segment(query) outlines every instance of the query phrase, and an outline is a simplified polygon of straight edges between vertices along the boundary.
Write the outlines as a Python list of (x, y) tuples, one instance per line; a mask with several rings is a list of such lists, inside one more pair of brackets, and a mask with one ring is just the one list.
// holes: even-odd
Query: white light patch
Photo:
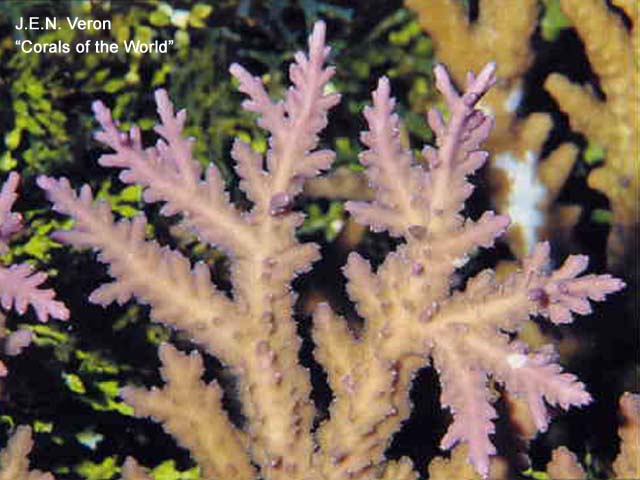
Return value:
[(544, 224), (544, 216), (539, 207), (540, 203), (544, 200), (547, 194), (547, 189), (540, 181), (537, 175), (537, 157), (530, 151), (526, 151), (524, 159), (519, 159), (510, 152), (501, 153), (496, 157), (495, 166), (503, 170), (509, 179), (510, 187), (507, 204), (507, 212), (511, 219), (513, 224), (519, 226), (523, 234), (526, 251), (530, 251), (537, 242), (537, 229)]
[(470, 259), (468, 255), (464, 255), (464, 256), (457, 258), (453, 260), (452, 265), (456, 268), (461, 268), (465, 265), (467, 264)]
[(518, 353), (514, 353), (507, 356), (507, 362), (510, 366), (513, 369), (517, 369), (523, 366), (524, 366), (527, 361), (527, 356), (523, 354)]
[(188, 25), (190, 16), (190, 12), (186, 10), (182, 9), (176, 9), (170, 15), (171, 19), (171, 23), (175, 26), (182, 29), (186, 29)]
[(490, 105), (483, 101), (483, 100), (479, 100), (481, 101), (477, 103), (475, 108), (478, 109), (487, 116), (494, 117), (494, 112)]
[(504, 103), (504, 107), (507, 112), (512, 113), (516, 111), (520, 104), (523, 96), (523, 92), (522, 88), (518, 87), (512, 90)]

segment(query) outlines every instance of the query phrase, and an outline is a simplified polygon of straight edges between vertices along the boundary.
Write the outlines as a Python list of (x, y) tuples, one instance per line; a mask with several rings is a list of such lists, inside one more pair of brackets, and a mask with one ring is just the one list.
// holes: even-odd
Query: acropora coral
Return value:
[[(496, 65), (490, 62), (476, 75), (467, 72), (464, 90), (459, 94), (442, 65), (435, 68), (436, 85), (449, 109), (448, 121), (435, 108), (428, 117), (437, 145), (424, 147), (420, 164), (403, 144), (388, 79), (382, 77), (364, 114), (369, 128), (361, 137), (367, 149), (359, 156), (376, 196), (371, 201), (348, 202), (347, 208), (356, 221), (404, 241), (375, 269), (358, 253), (352, 253), (344, 269), (348, 292), (365, 324), (356, 334), (327, 304), (318, 305), (313, 320), (314, 357), (326, 372), (333, 396), (328, 418), (314, 429), (315, 407), (311, 399), (310, 373), (298, 359), (301, 343), (293, 316), (292, 280), (319, 258), (318, 245), (298, 242), (294, 233), (303, 216), (292, 208), (304, 182), (330, 167), (334, 153), (318, 149), (318, 135), (327, 124), (327, 113), (341, 98), (326, 87), (335, 71), (323, 65), (331, 51), (325, 45), (325, 25), (317, 22), (309, 39), (309, 54), (297, 53), (289, 74), (292, 85), (282, 101), (272, 102), (260, 80), (235, 63), (230, 69), (247, 98), (242, 106), (258, 115), (258, 124), (270, 134), (269, 151), (263, 156), (238, 139), (232, 149), (241, 188), (253, 205), (245, 211), (229, 201), (219, 170), (211, 164), (204, 173), (192, 154), (193, 140), (183, 136), (187, 112), (175, 112), (166, 92), (156, 91), (159, 141), (153, 146), (144, 148), (139, 127), (122, 133), (107, 107), (98, 101), (93, 109), (102, 129), (95, 137), (112, 151), (99, 158), (101, 166), (119, 168), (123, 183), (142, 185), (146, 203), (162, 202), (161, 215), (176, 216), (204, 242), (224, 250), (230, 258), (231, 291), (227, 293), (213, 285), (206, 264), (192, 265), (184, 255), (147, 238), (145, 215), (116, 221), (106, 201), (96, 201), (88, 184), (76, 193), (67, 179), (42, 176), (37, 181), (59, 213), (75, 218), (73, 229), (57, 233), (56, 238), (77, 248), (94, 248), (114, 279), (91, 293), (90, 301), (102, 305), (135, 299), (149, 305), (152, 319), (186, 333), (205, 353), (216, 357), (235, 374), (245, 423), (233, 423), (221, 402), (221, 388), (215, 381), (204, 384), (202, 353), (184, 354), (168, 343), (159, 348), (164, 386), (148, 390), (129, 386), (121, 394), (139, 416), (151, 416), (190, 453), (207, 479), (333, 480), (362, 479), (410, 480), (418, 478), (410, 459), (386, 460), (384, 454), (392, 437), (410, 413), (409, 390), (416, 370), (432, 363), (441, 378), (441, 404), (452, 412), (452, 422), (440, 445), (445, 449), (465, 443), (466, 459), (481, 476), (488, 476), (496, 412), (489, 377), (526, 402), (538, 430), (545, 431), (550, 420), (546, 404), (565, 408), (587, 405), (592, 398), (575, 375), (563, 372), (551, 345), (532, 351), (510, 336), (534, 315), (562, 325), (591, 312), (589, 300), (600, 301), (625, 285), (609, 275), (584, 274), (589, 260), (583, 255), (570, 256), (558, 270), (551, 268), (549, 243), (538, 243), (525, 258), (521, 269), (499, 282), (489, 268), (470, 278), (462, 290), (451, 290), (451, 279), (479, 247), (488, 248), (507, 230), (510, 218), (487, 211), (474, 221), (461, 212), (474, 188), (466, 179), (487, 161), (488, 154), (478, 148), (490, 133), (494, 119), (476, 106), (496, 81)], [(122, 472), (126, 480), (148, 479), (146, 473), (131, 459)]]
[(598, 83), (604, 98), (591, 87), (576, 84), (559, 74), (552, 74), (545, 83), (546, 88), (558, 102), (562, 110), (567, 113), (572, 127), (582, 133), (591, 141), (605, 150), (603, 164), (590, 172), (588, 182), (591, 187), (600, 191), (608, 197), (613, 217), (608, 242), (608, 259), (613, 268), (621, 268), (631, 252), (636, 253), (638, 242), (638, 225), (640, 217), (640, 120), (640, 86), (639, 82), (640, 62), (640, 42), (637, 27), (639, 16), (638, 3), (633, 0), (615, 0), (611, 2), (628, 16), (630, 27), (626, 27), (620, 15), (610, 10), (605, 1), (597, 0), (561, 0), (562, 10), (570, 20), (584, 43), (590, 65), (598, 77)]

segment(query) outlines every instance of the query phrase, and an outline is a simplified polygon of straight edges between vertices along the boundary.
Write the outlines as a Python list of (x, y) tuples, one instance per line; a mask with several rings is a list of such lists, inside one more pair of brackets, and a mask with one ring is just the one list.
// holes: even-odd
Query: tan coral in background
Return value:
[[(613, 479), (628, 480), (640, 478), (640, 395), (626, 392), (620, 397), (619, 404), (622, 421), (618, 434), (621, 441), (619, 453), (612, 465)], [(481, 478), (466, 461), (467, 455), (467, 446), (459, 446), (452, 450), (450, 458), (436, 457), (430, 463), (428, 468), (430, 480), (448, 480), (452, 479), (481, 480)], [(548, 478), (555, 480), (584, 480), (589, 478), (584, 468), (575, 454), (566, 447), (562, 446), (553, 450), (551, 458), (546, 467), (546, 474)], [(510, 478), (507, 466), (499, 457), (493, 457), (489, 474), (489, 480), (506, 480)]]
[(30, 427), (20, 426), (16, 431), (9, 441), (5, 449), (0, 454), (0, 480), (54, 480), (53, 474), (48, 473), (44, 473), (37, 470), (29, 471), (29, 461), (27, 457), (31, 451), (33, 444)]
[(539, 10), (537, 0), (510, 1), (496, 0), (480, 0), (478, 19), (471, 24), (462, 2), (455, 0), (407, 0), (406, 5), (417, 13), (420, 25), (434, 41), (437, 57), (450, 68), (453, 77), (459, 85), (463, 84), (467, 69), (477, 70), (489, 61), (496, 60), (498, 83), (482, 101), (481, 106), (490, 111), (495, 118), (495, 126), (485, 146), (492, 154), (489, 170), (494, 201), (500, 213), (510, 214), (512, 225), (507, 237), (513, 252), (521, 259), (541, 237), (565, 239), (580, 214), (577, 207), (555, 207), (554, 203), (572, 168), (577, 150), (571, 144), (563, 144), (540, 163), (541, 151), (552, 125), (551, 119), (548, 114), (534, 113), (523, 119), (515, 115), (522, 99), (523, 77), (532, 64), (533, 54), (529, 44), (530, 38), (536, 27)]
[(133, 458), (129, 457), (125, 462), (122, 469), (122, 480), (154, 480), (150, 476), (146, 474), (142, 468), (139, 465)]
[(586, 478), (586, 474), (579, 462), (575, 454), (565, 447), (558, 447), (552, 453), (552, 457), (547, 466), (547, 472), (550, 477), (555, 480), (580, 480)]
[(640, 137), (639, 121), (640, 107), (639, 78), (640, 48), (637, 29), (638, 17), (638, 3), (634, 0), (613, 0), (613, 4), (624, 11), (632, 23), (630, 30), (626, 28), (621, 18), (607, 7), (605, 0), (562, 0), (561, 5), (564, 12), (570, 19), (584, 43), (591, 66), (598, 77), (599, 84), (606, 97), (603, 101), (590, 88), (574, 84), (559, 74), (552, 74), (544, 85), (568, 115), (572, 127), (606, 150), (604, 164), (591, 172), (588, 178), (589, 185), (607, 195), (613, 215), (613, 222), (608, 242), (608, 258), (612, 266), (621, 266), (625, 257), (637, 247), (639, 205)]
[(620, 452), (613, 465), (613, 469), (617, 478), (640, 478), (640, 395), (626, 392), (620, 399), (619, 403), (623, 421), (618, 431), (619, 436), (621, 440)]
[[(452, 450), (450, 458), (438, 457), (434, 458), (428, 465), (429, 480), (450, 480), (454, 479), (475, 480), (482, 480), (482, 478), (467, 461), (468, 453), (468, 447), (465, 445), (459, 445)], [(490, 467), (487, 480), (506, 480), (508, 477), (508, 466), (502, 457), (493, 457), (490, 463)]]
[[(626, 392), (620, 397), (619, 405), (622, 422), (618, 432), (620, 440), (620, 447), (618, 455), (612, 465), (613, 478), (623, 480), (640, 478), (640, 395)], [(565, 480), (580, 480), (588, 478), (586, 472), (574, 453), (565, 447), (558, 447), (552, 453), (552, 459), (547, 465), (547, 473), (552, 479)]]

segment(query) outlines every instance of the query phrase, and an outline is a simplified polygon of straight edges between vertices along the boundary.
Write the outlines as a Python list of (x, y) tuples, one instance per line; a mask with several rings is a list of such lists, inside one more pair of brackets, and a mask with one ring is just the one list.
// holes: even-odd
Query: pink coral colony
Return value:
[[(431, 363), (440, 374), (442, 405), (451, 411), (452, 421), (440, 445), (447, 450), (459, 442), (467, 443), (469, 460), (481, 476), (488, 476), (496, 414), (488, 384), (490, 377), (525, 402), (538, 430), (545, 431), (549, 421), (546, 404), (566, 409), (592, 401), (580, 380), (561, 369), (551, 345), (534, 351), (512, 337), (534, 315), (560, 325), (591, 312), (590, 303), (624, 287), (623, 282), (608, 275), (583, 274), (588, 264), (586, 256), (570, 256), (558, 270), (551, 268), (549, 243), (539, 243), (516, 272), (502, 282), (488, 269), (469, 279), (464, 289), (451, 291), (450, 279), (479, 247), (489, 248), (508, 227), (510, 218), (487, 211), (476, 220), (464, 217), (462, 208), (474, 189), (466, 178), (482, 167), (489, 154), (479, 149), (492, 127), (492, 119), (476, 106), (495, 81), (495, 64), (489, 63), (477, 76), (469, 72), (463, 92), (457, 92), (443, 66), (435, 67), (436, 85), (449, 107), (448, 121), (434, 108), (427, 117), (437, 141), (422, 150), (420, 162), (401, 142), (388, 79), (382, 78), (373, 94), (373, 105), (363, 111), (369, 127), (361, 136), (367, 149), (359, 156), (376, 196), (371, 202), (348, 202), (347, 209), (358, 222), (403, 240), (375, 271), (361, 255), (352, 252), (344, 269), (349, 294), (365, 323), (357, 338), (327, 304), (319, 305), (314, 316), (315, 358), (325, 369), (334, 397), (328, 417), (314, 430), (315, 409), (310, 399), (310, 375), (297, 359), (300, 345), (293, 316), (294, 295), (289, 286), (296, 275), (306, 271), (319, 256), (318, 245), (297, 241), (295, 232), (303, 217), (291, 208), (305, 181), (330, 167), (335, 153), (318, 148), (318, 136), (327, 124), (327, 113), (341, 98), (327, 88), (335, 70), (324, 65), (331, 49), (325, 46), (325, 25), (318, 21), (310, 37), (308, 55), (297, 53), (289, 74), (292, 85), (281, 102), (271, 101), (261, 81), (235, 63), (230, 69), (247, 98), (242, 107), (258, 114), (258, 124), (270, 134), (269, 151), (263, 156), (238, 139), (231, 152), (242, 189), (253, 205), (245, 212), (229, 201), (220, 172), (211, 164), (204, 173), (192, 154), (192, 140), (183, 135), (186, 111), (175, 112), (165, 90), (156, 91), (160, 138), (154, 146), (144, 148), (139, 128), (120, 132), (107, 107), (96, 101), (93, 109), (102, 129), (95, 137), (113, 152), (102, 155), (100, 165), (120, 169), (123, 183), (142, 185), (146, 202), (163, 202), (162, 215), (181, 215), (181, 222), (206, 243), (224, 250), (231, 259), (232, 294), (221, 292), (212, 283), (205, 263), (191, 264), (181, 253), (147, 239), (145, 215), (116, 222), (107, 203), (95, 200), (87, 184), (76, 194), (67, 180), (40, 176), (38, 183), (60, 213), (74, 217), (74, 229), (57, 233), (57, 238), (74, 246), (95, 248), (114, 280), (92, 293), (90, 301), (103, 305), (133, 298), (150, 306), (153, 320), (186, 332), (203, 351), (220, 359), (237, 376), (246, 424), (241, 428), (229, 421), (221, 403), (221, 389), (215, 382), (205, 385), (200, 379), (203, 370), (201, 354), (184, 355), (168, 344), (159, 347), (166, 385), (161, 389), (126, 388), (122, 394), (140, 416), (153, 416), (198, 462), (206, 479), (417, 479), (409, 460), (387, 461), (383, 455), (392, 437), (410, 413), (409, 389), (416, 370)], [(51, 291), (38, 288), (46, 277), (23, 265), (0, 268), (1, 304), (22, 313), (32, 304), (40, 320), (68, 317), (68, 312)], [(11, 212), (18, 176), (12, 173), (0, 193), (0, 247), (20, 228), (20, 216)], [(124, 472), (132, 478), (147, 478), (130, 459)]]

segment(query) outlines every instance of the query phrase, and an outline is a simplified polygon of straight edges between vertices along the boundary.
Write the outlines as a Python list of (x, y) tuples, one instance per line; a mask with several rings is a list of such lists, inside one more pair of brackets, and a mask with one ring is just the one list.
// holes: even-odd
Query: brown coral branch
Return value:
[(640, 395), (627, 392), (621, 396), (619, 403), (621, 413), (623, 418), (623, 422), (618, 431), (621, 441), (620, 451), (613, 465), (613, 470), (618, 478), (640, 478)]
[(20, 426), (10, 439), (6, 447), (0, 454), (0, 480), (54, 480), (52, 473), (44, 473), (37, 470), (29, 471), (29, 463), (28, 456), (33, 446), (33, 442), (31, 434), (31, 428), (24, 426)]
[(136, 183), (145, 187), (144, 198), (147, 202), (165, 201), (161, 212), (169, 216), (181, 211), (185, 223), (195, 231), (202, 240), (223, 248), (229, 253), (246, 256), (255, 246), (255, 239), (248, 225), (241, 220), (240, 213), (229, 203), (224, 191), (224, 183), (217, 168), (207, 168), (205, 180), (200, 179), (202, 167), (191, 156), (192, 140), (182, 137), (182, 129), (186, 119), (186, 111), (180, 111), (174, 116), (173, 107), (165, 91), (159, 90), (155, 95), (161, 122), (155, 129), (165, 139), (158, 141), (155, 147), (144, 149), (142, 145), (140, 129), (134, 126), (128, 135), (118, 130), (109, 110), (100, 102), (95, 102), (93, 106), (95, 115), (103, 130), (96, 134), (96, 139), (112, 149), (116, 153), (102, 155), (98, 162), (105, 167), (117, 167), (123, 169), (119, 178), (126, 183)]
[(568, 114), (572, 128), (581, 132), (605, 149), (605, 163), (590, 173), (588, 179), (589, 185), (608, 196), (613, 214), (613, 220), (608, 242), (608, 258), (613, 267), (619, 268), (624, 266), (624, 260), (637, 245), (640, 213), (638, 199), (640, 192), (640, 170), (637, 165), (640, 158), (640, 135), (638, 119), (640, 115), (640, 86), (638, 82), (638, 70), (640, 66), (640, 49), (637, 30), (638, 16), (637, 6), (625, 1), (617, 2), (631, 19), (631, 28), (627, 29), (620, 18), (601, 0), (561, 0), (562, 11), (569, 17), (585, 45), (591, 66), (599, 78), (599, 84), (606, 96), (606, 100), (600, 100), (590, 88), (574, 84), (560, 74), (552, 74), (545, 83), (545, 87), (559, 103), (562, 110)]
[[(144, 241), (146, 220), (142, 215), (130, 220), (123, 220), (115, 224), (109, 206), (103, 202), (94, 203), (90, 188), (85, 185), (79, 195), (75, 194), (66, 179), (56, 180), (46, 177), (39, 177), (38, 183), (55, 203), (55, 209), (62, 213), (73, 215), (76, 220), (73, 231), (58, 232), (58, 238), (79, 248), (93, 247), (100, 251), (99, 260), (110, 265), (110, 274), (115, 278), (114, 282), (102, 286), (92, 293), (90, 300), (95, 303), (106, 305), (114, 301), (123, 304), (134, 295), (152, 306), (151, 316), (154, 320), (186, 331), (199, 343), (204, 345), (225, 361), (239, 358), (233, 337), (237, 330), (232, 303), (211, 284), (207, 267), (202, 263), (192, 270), (188, 260), (178, 252), (160, 247), (157, 243)], [(151, 278), (148, 272), (155, 272)]]
[(575, 454), (573, 453), (565, 447), (560, 447), (553, 450), (551, 459), (547, 465), (547, 473), (552, 479), (563, 480), (581, 480), (587, 478), (586, 473), (578, 461)]
[(244, 445), (240, 438), (241, 434), (230, 422), (221, 404), (222, 391), (216, 383), (205, 385), (200, 379), (203, 373), (202, 357), (195, 351), (188, 355), (182, 354), (169, 344), (162, 344), (159, 349), (159, 354), (163, 364), (161, 372), (166, 385), (163, 389), (146, 390), (128, 387), (123, 390), (122, 396), (135, 410), (136, 416), (149, 416), (164, 424), (164, 428), (176, 439), (179, 444), (188, 449), (201, 468), (205, 478), (238, 480), (255, 478), (256, 474)]
[(133, 458), (128, 457), (125, 462), (122, 469), (122, 480), (152, 480)]

